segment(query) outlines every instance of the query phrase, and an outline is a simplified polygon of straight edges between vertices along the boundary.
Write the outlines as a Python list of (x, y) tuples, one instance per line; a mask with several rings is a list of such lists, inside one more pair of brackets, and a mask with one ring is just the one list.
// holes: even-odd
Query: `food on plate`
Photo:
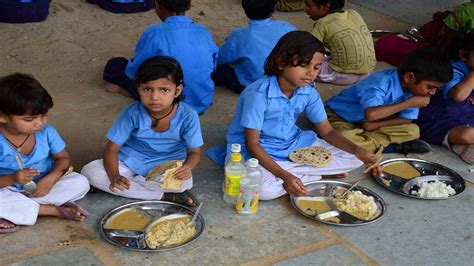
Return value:
[(424, 181), (420, 183), (417, 184), (419, 188), (418, 191), (414, 190), (411, 191), (411, 194), (422, 198), (446, 198), (450, 196), (452, 196), (456, 194), (456, 192), (452, 187), (445, 183), (437, 180), (433, 182), (428, 181)]
[(410, 164), (405, 162), (394, 162), (384, 165), (382, 168), (384, 172), (394, 175), (398, 176), (405, 179), (412, 179), (416, 177), (421, 176), (421, 173), (415, 168)]
[[(311, 197), (298, 197), (296, 202), (298, 207), (306, 214), (310, 216), (315, 216), (319, 214), (331, 211), (333, 210), (330, 207), (326, 202), (326, 201), (319, 198)], [(339, 221), (341, 220), (337, 217), (329, 217), (322, 220), (328, 221), (331, 221), (337, 223), (341, 222)]]
[(121, 211), (109, 218), (109, 220), (104, 227), (108, 229), (121, 230), (136, 230), (141, 231), (145, 229), (150, 222), (149, 218), (138, 211), (134, 209), (129, 208)]
[(146, 242), (150, 248), (155, 249), (161, 247), (165, 247), (179, 245), (184, 243), (188, 241), (193, 238), (196, 233), (196, 229), (195, 225), (190, 223), (191, 221), (191, 216), (187, 215), (169, 215), (159, 219), (152, 224), (150, 230), (146, 234)]
[(302, 164), (306, 164), (318, 167), (323, 167), (327, 165), (331, 162), (332, 158), (332, 154), (328, 149), (321, 147), (312, 146), (310, 147), (303, 147), (292, 151), (289, 155), (290, 160), (294, 162)]
[(364, 195), (361, 191), (351, 191), (347, 193), (345, 197), (341, 198), (334, 198), (334, 202), (339, 210), (346, 212), (360, 219), (365, 220), (370, 220), (376, 216), (378, 211), (378, 208), (372, 196), (368, 196)]

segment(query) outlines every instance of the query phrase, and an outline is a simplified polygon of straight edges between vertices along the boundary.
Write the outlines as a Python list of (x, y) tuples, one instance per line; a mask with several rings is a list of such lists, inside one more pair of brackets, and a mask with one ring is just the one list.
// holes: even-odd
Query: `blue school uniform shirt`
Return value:
[(264, 76), (264, 62), (280, 38), (288, 32), (296, 30), (294, 26), (286, 22), (273, 20), (269, 18), (261, 20), (250, 20), (247, 27), (234, 30), (230, 34), (225, 40), (224, 44), (219, 48), (218, 61), (218, 65), (234, 64), (236, 75), (241, 85), (246, 86)]
[[(29, 155), (22, 155), (22, 157), (25, 167), (30, 167), (39, 170), (40, 174), (36, 177), (34, 177), (34, 181), (37, 181), (49, 173), (52, 169), (54, 161), (53, 159), (53, 155), (57, 154), (64, 150), (66, 146), (65, 143), (53, 126), (46, 124), (42, 129), (34, 134), (35, 138), (35, 145), (32, 151)], [(16, 159), (16, 149), (12, 146), (9, 143), (2, 133), (0, 133), (0, 175), (5, 175), (12, 174), (21, 169)], [(19, 184), (14, 184), (13, 186), (20, 190), (23, 190), (23, 185)]]
[[(412, 93), (408, 91), (404, 91), (399, 80), (397, 69), (389, 69), (375, 73), (363, 80), (342, 91), (337, 95), (329, 99), (326, 103), (335, 113), (347, 121), (353, 123), (362, 123), (365, 119), (364, 109), (371, 107), (389, 105), (395, 104), (406, 100), (413, 97)], [(419, 109), (414, 107), (403, 110), (399, 113), (399, 117), (412, 120), (418, 118)]]
[(134, 80), (136, 72), (142, 62), (151, 57), (159, 55), (166, 56), (170, 56), (178, 60), (183, 70), (184, 78), (184, 95), (186, 96), (184, 102), (191, 106), (200, 114), (204, 113), (211, 105), (214, 92), (214, 83), (210, 76), (216, 67), (218, 47), (215, 44), (209, 31), (203, 26), (194, 22), (186, 16), (172, 16), (167, 18), (164, 22), (148, 27), (141, 36), (135, 49), (134, 58), (130, 59), (126, 68), (125, 73), (129, 78)]
[(171, 119), (169, 129), (164, 132), (157, 132), (151, 128), (152, 120), (141, 102), (135, 102), (122, 111), (119, 117), (114, 123), (107, 134), (107, 138), (112, 142), (121, 146), (118, 156), (119, 160), (125, 163), (132, 171), (145, 177), (149, 171), (159, 164), (171, 160), (184, 160), (186, 157), (186, 148), (196, 148), (202, 146), (203, 142), (199, 120), (197, 113), (189, 106), (182, 102), (179, 103), (178, 108), (175, 114)]
[(466, 75), (470, 73), (471, 71), (464, 61), (460, 60), (455, 60), (450, 62), (453, 70), (453, 79), (441, 87), (439, 92), (441, 93), (445, 100), (452, 100), (449, 96), (449, 92), (457, 85), (461, 82), (462, 82)]
[(281, 91), (276, 76), (265, 77), (249, 85), (240, 95), (234, 116), (227, 134), (227, 150), (229, 154), (231, 144), (236, 143), (241, 144), (243, 156), (247, 159), (251, 157), (245, 146), (244, 132), (244, 128), (254, 129), (260, 131), (260, 143), (263, 148), (275, 161), (288, 160), (289, 153), (295, 149), (306, 146), (310, 146), (316, 138), (315, 131), (303, 131), (296, 125), (296, 121), (299, 115), (304, 111), (312, 123), (318, 123), (327, 119), (323, 104), (320, 95), (312, 85), (297, 88), (290, 99)]

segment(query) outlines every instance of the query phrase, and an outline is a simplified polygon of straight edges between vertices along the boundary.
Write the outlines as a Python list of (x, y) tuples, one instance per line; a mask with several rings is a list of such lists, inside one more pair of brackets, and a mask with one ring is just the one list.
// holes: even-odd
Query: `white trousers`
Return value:
[(130, 189), (116, 192), (111, 191), (109, 188), (111, 182), (105, 170), (102, 158), (89, 163), (83, 167), (81, 173), (89, 179), (90, 185), (101, 190), (112, 194), (129, 198), (148, 200), (160, 200), (165, 192), (179, 193), (192, 188), (193, 182), (192, 178), (183, 181), (179, 190), (164, 190), (160, 188), (161, 183), (158, 182), (163, 176), (151, 181), (146, 181), (144, 177), (134, 172), (123, 163), (124, 162), (119, 161), (119, 174), (129, 179), (130, 183)]
[[(364, 164), (353, 155), (337, 148), (333, 146), (321, 139), (317, 138), (312, 144), (312, 146), (316, 146), (323, 147), (331, 151), (332, 157), (330, 164), (324, 167), (316, 167), (302, 164), (298, 164), (290, 161), (275, 161), (283, 169), (301, 179), (303, 184), (315, 181), (320, 180), (322, 175), (328, 175), (344, 173), (355, 169)], [(260, 200), (271, 200), (279, 197), (287, 193), (283, 186), (283, 179), (277, 177), (266, 169), (260, 166), (263, 174), (262, 177), (262, 184), (260, 192)]]
[(0, 217), (19, 225), (31, 225), (35, 224), (38, 216), (40, 205), (54, 205), (58, 206), (68, 202), (76, 201), (84, 197), (89, 190), (89, 184), (86, 178), (82, 175), (78, 173), (73, 172), (58, 180), (47, 195), (35, 198), (29, 197), (20, 192), (15, 187), (8, 187), (0, 189)]

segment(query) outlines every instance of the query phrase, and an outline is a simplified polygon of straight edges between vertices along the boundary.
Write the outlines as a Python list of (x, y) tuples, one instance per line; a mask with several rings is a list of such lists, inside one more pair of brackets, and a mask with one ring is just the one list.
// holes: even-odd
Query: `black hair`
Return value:
[(314, 4), (319, 5), (317, 6), (325, 5), (329, 4), (329, 11), (330, 13), (342, 10), (345, 4), (345, 0), (312, 0)]
[(190, 8), (191, 2), (190, 0), (156, 0), (156, 3), (163, 7), (167, 10), (178, 14), (183, 14)]
[(52, 98), (43, 86), (31, 75), (20, 73), (15, 73), (10, 75), (0, 78), (0, 113), (7, 115), (39, 115), (46, 114), (53, 106)]
[(242, 8), (243, 8), (246, 15), (249, 19), (258, 20), (266, 19), (270, 17), (273, 12), (275, 11), (275, 7), (277, 3), (277, 0), (242, 0)]
[[(135, 81), (136, 81), (138, 86), (143, 83), (164, 78), (169, 79), (177, 85), (175, 86), (184, 85), (184, 77), (182, 69), (178, 61), (172, 57), (166, 56), (156, 56), (147, 59), (140, 65), (136, 73)], [(182, 92), (179, 96), (174, 99), (174, 102), (178, 102), (184, 99), (184, 93)]]
[(265, 62), (264, 69), (266, 75), (277, 75), (281, 74), (281, 67), (292, 66), (294, 67), (308, 64), (312, 59), (315, 52), (324, 53), (324, 48), (322, 43), (318, 39), (308, 32), (304, 31), (291, 31), (282, 36), (270, 53)]
[(468, 32), (463, 32), (460, 38), (460, 39), (459, 43), (461, 44), (460, 49), (464, 49), (465, 51), (469, 53), (469, 52), (474, 51), (474, 31), (470, 31)]
[(451, 65), (444, 55), (442, 50), (434, 48), (422, 48), (414, 51), (407, 55), (400, 66), (398, 68), (398, 72), (400, 76), (407, 72), (413, 72), (416, 79), (417, 84), (423, 80), (428, 81), (434, 81), (438, 82), (445, 83), (449, 82), (452, 78), (453, 74)]

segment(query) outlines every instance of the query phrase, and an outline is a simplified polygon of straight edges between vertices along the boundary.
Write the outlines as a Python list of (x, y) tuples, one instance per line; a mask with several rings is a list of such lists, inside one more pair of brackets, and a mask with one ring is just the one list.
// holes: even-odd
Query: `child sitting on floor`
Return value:
[[(265, 63), (265, 77), (249, 85), (240, 96), (233, 119), (227, 134), (228, 154), (232, 143), (239, 143), (242, 147), (242, 153), (245, 158), (253, 157), (259, 160), (263, 174), (260, 195), (263, 200), (274, 199), (287, 193), (295, 195), (303, 195), (308, 193), (303, 184), (321, 179), (321, 175), (328, 175), (344, 173), (359, 167), (362, 163), (358, 159), (369, 165), (373, 165), (376, 160), (375, 155), (353, 144), (332, 128), (327, 119), (323, 104), (319, 94), (314, 87), (313, 81), (317, 75), (323, 59), (323, 44), (309, 33), (302, 31), (292, 31), (283, 36), (271, 52)], [(306, 146), (321, 146), (331, 151), (333, 157), (329, 165), (321, 168), (289, 162), (288, 156), (294, 150)], [(314, 131), (303, 131), (295, 125), (298, 116), (304, 111), (314, 126)], [(381, 171), (379, 167), (375, 167), (375, 172)], [(322, 139), (317, 137), (316, 132)]]
[(275, 10), (276, 0), (242, 0), (242, 6), (245, 12), (246, 16), (250, 19), (246, 28), (241, 28), (233, 30), (219, 49), (218, 58), (218, 66), (216, 72), (212, 75), (217, 86), (223, 85), (239, 93), (248, 85), (264, 76), (264, 63), (270, 52), (281, 37), (286, 33), (297, 29), (294, 26), (286, 22), (274, 20), (271, 18)]
[(434, 96), (427, 107), (420, 109), (420, 114), (418, 118), (415, 122), (419, 125), (421, 133), (421, 138), (431, 143), (439, 145), (443, 144), (450, 148), (465, 161), (474, 165), (474, 90), (474, 33), (472, 32), (465, 36), (461, 42), (462, 48), (458, 51), (460, 60), (455, 60), (451, 62), (453, 70), (453, 79), (443, 86), (438, 93)]
[[(136, 75), (136, 79), (141, 102), (136, 102), (124, 109), (107, 134), (108, 142), (104, 150), (103, 159), (95, 160), (83, 167), (82, 172), (89, 180), (92, 186), (112, 194), (132, 198), (150, 200), (168, 200), (194, 206), (197, 202), (187, 190), (193, 188), (192, 171), (200, 161), (201, 147), (203, 143), (198, 115), (191, 107), (182, 102), (183, 96), (183, 73), (179, 64), (174, 58), (158, 56), (147, 59), (139, 68)], [(177, 190), (168, 190), (162, 189), (159, 183), (164, 176), (159, 176), (159, 180), (146, 181), (145, 177), (154, 167), (172, 160), (184, 160), (183, 164), (174, 174), (173, 178), (183, 181), (181, 185)], [(183, 192), (181, 193), (165, 193), (166, 192)]]
[[(70, 165), (70, 159), (64, 142), (53, 126), (47, 124), (47, 112), (53, 105), (52, 98), (36, 79), (28, 75), (18, 73), (0, 78), (0, 233), (6, 233), (16, 231), (20, 225), (35, 225), (38, 216), (54, 216), (82, 222), (88, 213), (73, 201), (83, 198), (89, 189), (89, 185), (86, 178), (78, 173), (66, 173)], [(30, 182), (35, 182), (36, 187), (25, 192), (24, 185)]]
[(365, 22), (358, 12), (352, 9), (343, 11), (345, 0), (305, 0), (306, 7), (305, 10), (312, 20), (316, 21), (312, 30), (312, 34), (321, 41), (330, 52), (331, 56), (324, 58), (317, 80), (323, 82), (342, 85), (352, 84), (364, 78), (373, 71), (376, 61), (373, 40), (371, 35)]
[(90, 3), (99, 5), (101, 8), (114, 13), (131, 13), (144, 12), (154, 8), (155, 0), (86, 0)]
[(448, 61), (442, 58), (440, 51), (430, 48), (416, 50), (408, 55), (398, 69), (394, 68), (378, 72), (341, 92), (327, 101), (327, 113), (332, 126), (350, 140), (369, 151), (380, 153), (385, 152), (412, 153), (425, 153), (430, 151), (430, 146), (423, 141), (417, 139), (420, 137), (418, 126), (410, 122), (418, 117), (419, 108), (427, 106), (430, 101), (430, 97), (436, 93), (437, 89), (452, 78), (451, 67)]
[(109, 92), (131, 94), (136, 100), (140, 99), (136, 84), (134, 80), (137, 69), (145, 59), (158, 55), (170, 56), (178, 60), (182, 66), (185, 78), (186, 90), (186, 97), (185, 102), (197, 111), (200, 115), (211, 106), (214, 90), (214, 83), (210, 76), (216, 67), (218, 49), (214, 42), (210, 33), (205, 27), (194, 22), (184, 14), (189, 9), (191, 4), (190, 0), (157, 0), (155, 6), (156, 13), (163, 22), (147, 28), (140, 38), (136, 46), (134, 58), (128, 60), (122, 57), (113, 58), (109, 60), (104, 70), (105, 90)]

